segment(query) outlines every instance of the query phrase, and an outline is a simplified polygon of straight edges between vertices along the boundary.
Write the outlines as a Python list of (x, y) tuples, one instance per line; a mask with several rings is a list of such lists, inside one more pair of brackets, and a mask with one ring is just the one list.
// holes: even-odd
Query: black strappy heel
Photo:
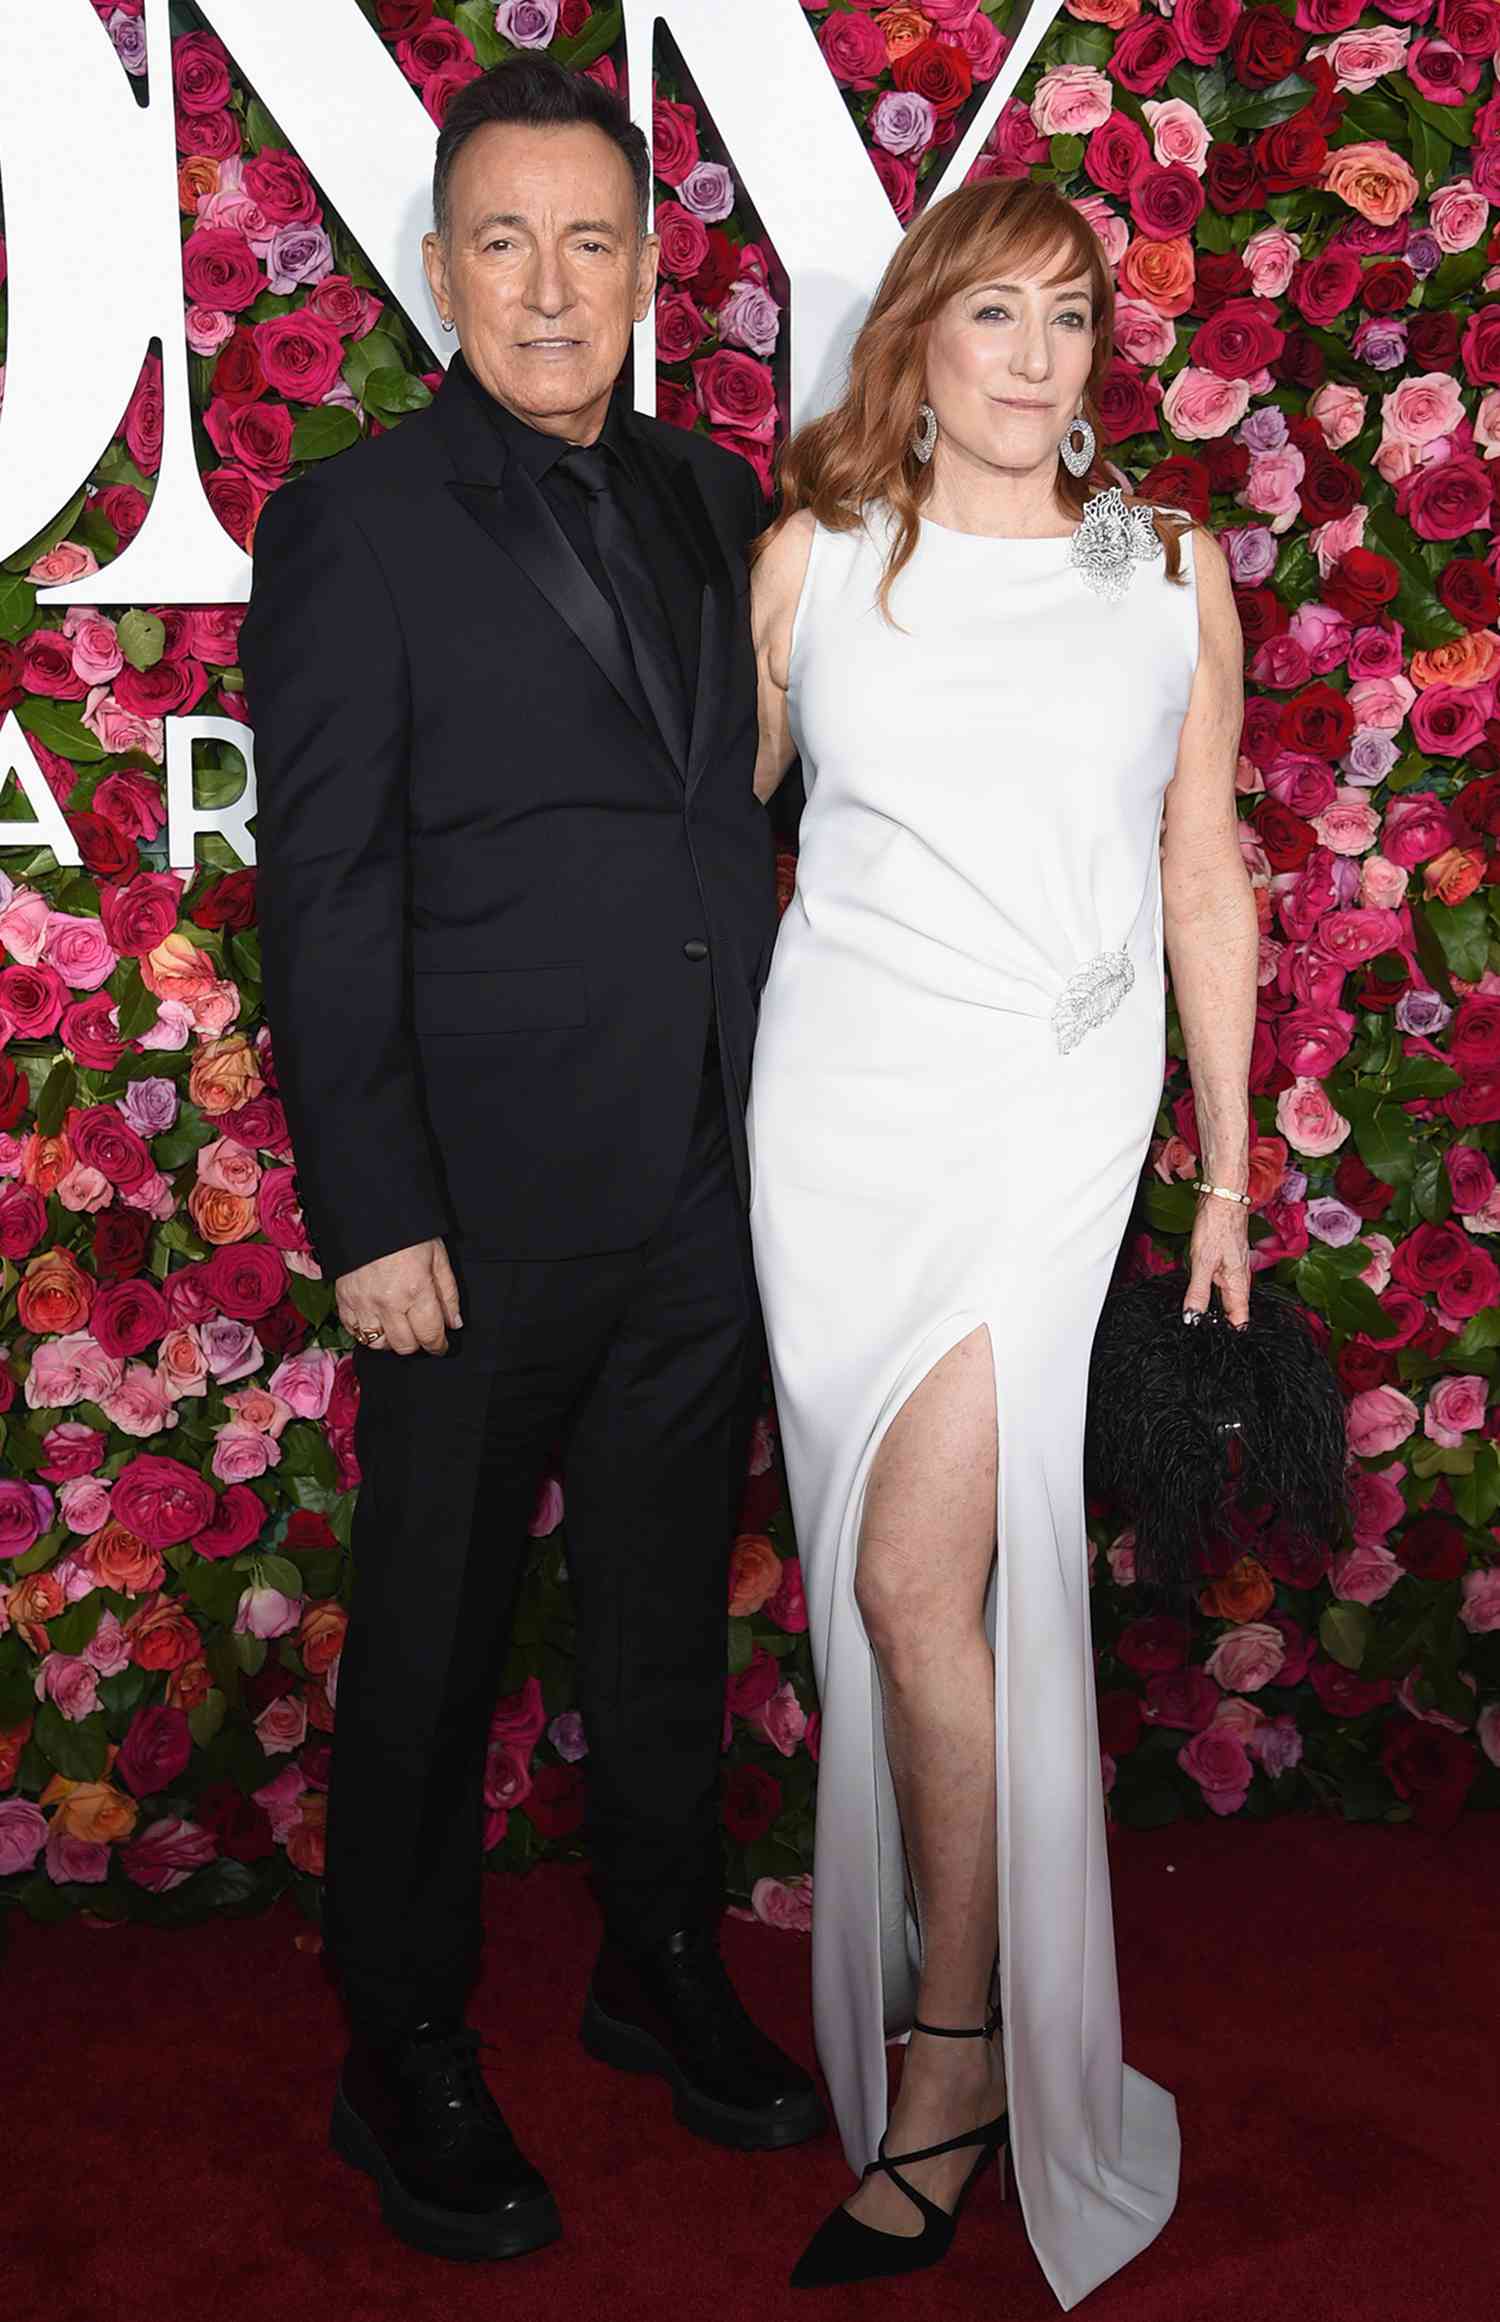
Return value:
[[(992, 2155), (998, 2159), (1002, 2201), (1007, 2197), (1008, 2111), (975, 2130), (916, 2151), (888, 2157), (883, 2133), (876, 2159), (863, 2172), (865, 2178), (877, 2169), (887, 2173), (923, 2216), (922, 2232), (909, 2238), (870, 2227), (840, 2206), (825, 2219), (790, 2275), (790, 2287), (811, 2288), (920, 2271), (938, 2263), (951, 2247), (962, 2206), (981, 2168)], [(931, 2201), (899, 2173), (902, 2166), (973, 2146), (978, 2155), (950, 2213)], [(982, 2028), (937, 2027), (914, 2018), (913, 2030), (947, 2038), (990, 2037), (1001, 2020), (998, 2002)]]

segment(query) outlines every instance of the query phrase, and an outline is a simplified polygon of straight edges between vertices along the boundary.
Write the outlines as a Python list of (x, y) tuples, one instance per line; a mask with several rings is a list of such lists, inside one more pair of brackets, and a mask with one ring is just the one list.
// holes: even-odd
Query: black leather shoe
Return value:
[(559, 2238), (561, 2220), (545, 2180), (521, 2153), (481, 2073), (478, 2034), (460, 2023), (428, 2023), (393, 2045), (381, 2047), (357, 2041), (346, 2059), (333, 2107), (330, 2141), (340, 2157), (376, 2180), (384, 2220), (402, 2241), (431, 2254), (454, 2259), (498, 2258), (522, 2254)]
[(659, 2075), (673, 2087), (675, 2116), (689, 2129), (715, 2143), (740, 2149), (777, 2148), (805, 2141), (825, 2127), (827, 2115), (809, 2074), (781, 2051), (748, 2017), (724, 1967), (714, 1927), (686, 1928), (648, 1947), (628, 1952), (607, 1937), (597, 1960), (584, 2009), (581, 2037), (589, 2054), (620, 2069)]

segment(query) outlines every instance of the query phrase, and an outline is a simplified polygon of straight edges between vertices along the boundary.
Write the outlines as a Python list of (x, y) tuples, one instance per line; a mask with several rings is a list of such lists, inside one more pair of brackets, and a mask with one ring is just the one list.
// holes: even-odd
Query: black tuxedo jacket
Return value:
[(748, 1197), (744, 1118), (755, 1016), (776, 926), (772, 835), (752, 789), (757, 727), (745, 546), (767, 517), (753, 472), (711, 441), (626, 412), (630, 449), (668, 507), (682, 567), (665, 588), (693, 705), (686, 764), (675, 762), (648, 706), (618, 622), (537, 487), (509, 454), (476, 381), (458, 364), (428, 407), (280, 489), (261, 512), (241, 655), (256, 746), (258, 887), (266, 1008), (308, 1227), (330, 1276), (435, 1234), (485, 1256), (548, 1258), (631, 1247), (666, 1217), (687, 1151), (710, 1017), (715, 1010), (736, 1172)]

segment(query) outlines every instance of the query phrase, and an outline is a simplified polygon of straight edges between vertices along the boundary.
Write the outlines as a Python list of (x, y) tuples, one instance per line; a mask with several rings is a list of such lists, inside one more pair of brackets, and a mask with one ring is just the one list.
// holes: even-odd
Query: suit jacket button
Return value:
[(689, 961), (700, 962), (708, 957), (708, 946), (702, 939), (694, 938), (685, 942), (683, 948), (684, 955)]

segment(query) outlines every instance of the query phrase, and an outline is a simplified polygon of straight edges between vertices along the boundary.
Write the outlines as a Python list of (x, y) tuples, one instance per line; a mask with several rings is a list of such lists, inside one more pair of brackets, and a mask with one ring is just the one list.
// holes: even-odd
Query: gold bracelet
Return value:
[(1199, 1180), (1193, 1180), (1193, 1188), (1197, 1193), (1216, 1195), (1232, 1200), (1247, 1207), (1251, 1205), (1251, 1198), (1247, 1192), (1238, 1192)]

